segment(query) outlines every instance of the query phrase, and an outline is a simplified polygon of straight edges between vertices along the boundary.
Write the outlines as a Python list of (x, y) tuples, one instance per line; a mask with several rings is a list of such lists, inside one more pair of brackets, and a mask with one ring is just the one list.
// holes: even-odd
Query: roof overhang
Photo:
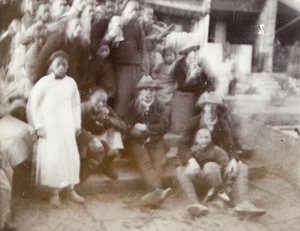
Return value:
[(187, 0), (183, 1), (177, 0), (145, 0), (145, 2), (151, 6), (155, 11), (156, 12), (185, 17), (190, 18), (198, 18), (205, 15), (205, 13), (210, 10), (205, 5), (206, 0)]

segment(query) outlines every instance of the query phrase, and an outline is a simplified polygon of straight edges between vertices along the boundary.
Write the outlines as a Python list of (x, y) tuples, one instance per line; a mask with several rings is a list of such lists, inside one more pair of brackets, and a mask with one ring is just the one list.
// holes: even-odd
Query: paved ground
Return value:
[(240, 231), (245, 230), (249, 231), (264, 230), (272, 231), (295, 230), (299, 230), (300, 226), (300, 197), (296, 195), (291, 185), (284, 180), (275, 176), (268, 175), (262, 179), (252, 180), (250, 185), (251, 187), (251, 199), (256, 205), (266, 209), (268, 214), (260, 217), (245, 217), (235, 214), (233, 208), (224, 208), (219, 201), (214, 201), (208, 204), (209, 214), (199, 218), (193, 218), (187, 213), (185, 209), (188, 203), (186, 199), (178, 189), (170, 195), (162, 206), (155, 210), (138, 207), (138, 200), (144, 195), (145, 191), (141, 190), (126, 190), (116, 193), (112, 192), (100, 193), (86, 196), (86, 201), (84, 205), (79, 205), (64, 199), (60, 208), (54, 208), (48, 204), (47, 200), (40, 197), (31, 198), (27, 196), (23, 197), (19, 196), (15, 202), (16, 213), (15, 220), (20, 231), (49, 231), (47, 230), (94, 231), (143, 230), (147, 231), (158, 230), (186, 231), (199, 230), (236, 230)]

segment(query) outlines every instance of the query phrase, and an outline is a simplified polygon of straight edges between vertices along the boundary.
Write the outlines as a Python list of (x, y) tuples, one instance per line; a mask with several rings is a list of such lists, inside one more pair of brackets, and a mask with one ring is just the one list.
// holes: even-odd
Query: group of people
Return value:
[[(218, 197), (230, 203), (236, 198), (236, 212), (263, 215), (265, 211), (254, 206), (248, 199), (248, 168), (235, 154), (242, 149), (234, 136), (223, 102), (214, 92), (217, 79), (213, 70), (204, 58), (199, 58), (200, 45), (187, 44), (178, 50), (164, 45), (164, 38), (172, 28), (154, 18), (152, 8), (137, 1), (114, 1), (76, 0), (72, 1), (60, 0), (43, 1), (23, 0), (24, 15), (21, 21), (13, 20), (6, 36), (14, 35), (11, 45), (11, 58), (7, 66), (7, 79), (11, 82), (19, 82), (21, 77), (29, 82), (27, 90), (9, 96), (10, 108), (1, 120), (11, 121), (15, 132), (9, 136), (0, 134), (1, 149), (0, 176), (0, 205), (8, 209), (0, 211), (0, 229), (8, 225), (9, 203), (13, 167), (26, 159), (30, 159), (34, 165), (35, 184), (48, 188), (50, 203), (57, 207), (61, 205), (60, 192), (65, 191), (68, 199), (78, 203), (84, 203), (85, 199), (75, 192), (74, 186), (95, 172), (103, 173), (115, 180), (118, 176), (111, 164), (116, 156), (122, 154), (133, 159), (150, 191), (140, 201), (145, 206), (159, 206), (171, 189), (163, 187), (162, 181), (167, 160), (166, 153), (169, 150), (162, 137), (169, 131), (173, 95), (175, 91), (187, 92), (194, 95), (198, 100), (195, 105), (202, 109), (200, 114), (189, 119), (178, 146), (181, 163), (176, 172), (179, 182), (191, 203), (187, 208), (192, 215), (197, 216), (207, 213), (208, 209), (200, 201), (205, 203)], [(18, 141), (12, 146), (7, 140)], [(25, 153), (20, 157), (20, 147)]]

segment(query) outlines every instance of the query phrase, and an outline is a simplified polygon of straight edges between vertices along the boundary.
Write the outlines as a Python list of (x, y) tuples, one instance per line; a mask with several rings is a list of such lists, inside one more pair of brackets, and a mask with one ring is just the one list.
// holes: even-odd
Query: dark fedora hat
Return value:
[(59, 50), (51, 54), (50, 58), (48, 60), (48, 64), (52, 63), (57, 57), (62, 57), (66, 59), (68, 61), (69, 61), (69, 57), (67, 53), (66, 52), (62, 50)]

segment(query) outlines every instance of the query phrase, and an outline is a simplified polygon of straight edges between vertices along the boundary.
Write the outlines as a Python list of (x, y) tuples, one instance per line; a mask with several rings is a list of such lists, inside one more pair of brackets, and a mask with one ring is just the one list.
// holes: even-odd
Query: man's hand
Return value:
[(76, 129), (75, 131), (75, 135), (76, 137), (80, 135), (81, 133), (81, 129)]
[(46, 132), (44, 128), (40, 128), (36, 130), (36, 133), (39, 138), (46, 138)]
[(228, 164), (225, 171), (225, 178), (233, 178), (237, 176), (237, 161), (234, 159), (232, 159)]
[(139, 137), (140, 136), (141, 136), (146, 133), (147, 129), (147, 128), (146, 124), (139, 123), (135, 124), (132, 128), (130, 134), (131, 132), (131, 135)]
[(192, 159), (189, 159), (187, 167), (186, 165), (185, 174), (189, 176), (194, 176), (200, 173), (201, 168), (200, 167), (197, 161), (193, 158), (191, 158)]

